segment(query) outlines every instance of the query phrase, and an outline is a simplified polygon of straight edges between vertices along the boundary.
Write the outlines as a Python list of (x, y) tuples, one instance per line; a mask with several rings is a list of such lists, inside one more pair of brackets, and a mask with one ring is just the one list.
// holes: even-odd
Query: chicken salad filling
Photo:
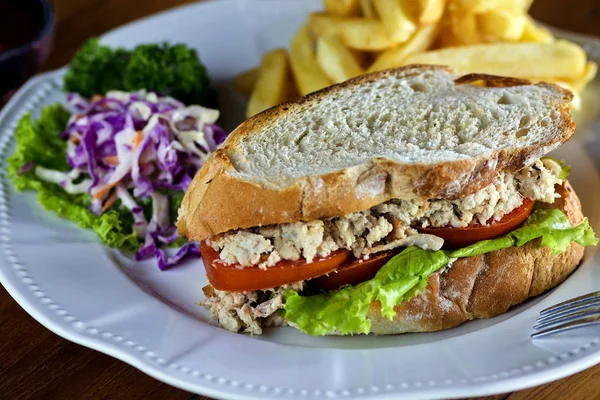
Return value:
[(474, 223), (485, 225), (498, 220), (521, 205), (524, 198), (552, 204), (557, 196), (553, 187), (560, 182), (561, 165), (550, 159), (543, 159), (516, 173), (499, 173), (490, 185), (475, 193), (457, 200), (434, 199), (430, 200), (404, 200), (394, 199), (367, 210), (329, 219), (275, 225), (232, 231), (210, 239), (208, 243), (220, 254), (220, 260), (225, 264), (238, 264), (243, 267), (269, 268), (282, 260), (297, 260), (303, 258), (310, 262), (317, 257), (325, 257), (339, 249), (351, 250), (355, 257), (365, 257), (376, 252), (414, 245), (426, 250), (440, 250), (444, 239), (431, 235), (419, 233), (413, 226), (430, 227), (442, 227), (447, 226), (462, 228)]
[(241, 331), (255, 335), (261, 335), (263, 327), (282, 326), (286, 325), (285, 320), (276, 312), (284, 307), (283, 293), (288, 290), (302, 291), (304, 282), (297, 282), (270, 289), (242, 292), (231, 292), (214, 289), (210, 284), (202, 288), (206, 298), (199, 305), (207, 307), (211, 318), (216, 320), (224, 328), (233, 332)]

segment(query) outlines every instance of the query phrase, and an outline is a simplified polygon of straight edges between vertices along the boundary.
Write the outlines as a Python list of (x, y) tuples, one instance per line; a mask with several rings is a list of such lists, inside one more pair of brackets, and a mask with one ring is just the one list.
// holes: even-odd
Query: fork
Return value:
[(535, 332), (531, 336), (532, 339), (540, 338), (557, 333), (567, 331), (585, 326), (600, 325), (600, 291), (596, 291), (585, 295), (568, 300), (542, 310), (533, 328)]

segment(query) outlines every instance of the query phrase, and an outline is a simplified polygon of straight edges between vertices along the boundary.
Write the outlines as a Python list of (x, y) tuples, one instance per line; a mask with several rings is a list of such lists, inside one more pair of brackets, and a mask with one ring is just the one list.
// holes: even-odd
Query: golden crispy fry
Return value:
[(503, 41), (514, 41), (521, 38), (526, 19), (524, 14), (520, 11), (516, 9), (495, 9), (477, 15), (477, 22), (480, 29), (483, 40), (488, 42)]
[(586, 66), (586, 55), (583, 49), (575, 44), (562, 40), (551, 43), (497, 43), (447, 48), (410, 55), (405, 61), (406, 64), (417, 63), (427, 64), (448, 65), (463, 73), (474, 72), (521, 78), (547, 79), (557, 77), (567, 80), (577, 78), (583, 74)]
[(308, 23), (312, 32), (318, 36), (339, 36), (342, 41), (347, 47), (358, 50), (378, 51), (392, 47), (394, 43), (387, 34), (381, 21), (363, 18), (344, 18), (315, 13), (310, 15)]
[(597, 74), (598, 66), (594, 61), (588, 61), (585, 68), (584, 72), (581, 76), (567, 82), (573, 87), (576, 92), (582, 92), (589, 82), (593, 80)]
[(496, 8), (507, 9), (517, 9), (521, 11), (526, 12), (529, 8), (533, 0), (496, 0)]
[(355, 16), (359, 15), (360, 11), (360, 5), (359, 0), (324, 0), (324, 7), (327, 12), (335, 15), (344, 17), (347, 16)]
[(456, 12), (450, 14), (451, 33), (455, 39), (457, 44), (461, 45), (478, 44), (482, 42), (482, 39), (477, 25), (476, 14), (469, 12), (461, 13), (463, 12)]
[(450, 0), (451, 5), (457, 8), (474, 13), (481, 13), (497, 9), (513, 9), (526, 12), (533, 1), (534, 0)]
[(416, 25), (412, 20), (406, 8), (405, 3), (398, 0), (373, 0), (373, 3), (387, 33), (394, 42), (399, 43), (406, 41), (416, 30)]
[(327, 37), (318, 37), (317, 40), (316, 54), (317, 60), (321, 68), (330, 79), (335, 83), (339, 83), (364, 73), (362, 68), (349, 49), (345, 47), (341, 40), (333, 36)]
[(313, 44), (308, 26), (304, 25), (296, 34), (292, 40), (290, 46), (290, 59), (292, 71), (300, 94), (304, 95), (318, 90), (331, 85), (331, 81), (321, 69), (317, 61), (313, 48)]
[(439, 24), (440, 24), (438, 36), (433, 46), (434, 49), (439, 48), (449, 47), (456, 46), (460, 45), (457, 38), (454, 36), (452, 24), (451, 24), (449, 15), (444, 15), (444, 17), (440, 20)]
[(433, 24), (440, 20), (442, 16), (446, 2), (446, 0), (418, 0), (418, 6), (417, 10), (416, 19), (417, 23), (421, 25)]
[(497, 8), (499, 0), (451, 0), (451, 6), (455, 9), (460, 10), (463, 12), (476, 13), (480, 13), (488, 11)]
[(360, 7), (363, 17), (370, 19), (376, 19), (377, 17), (373, 4), (372, 0), (360, 0)]
[(239, 92), (248, 97), (251, 94), (256, 82), (258, 70), (258, 68), (253, 68), (236, 75), (232, 80), (232, 84), (235, 89)]
[(520, 41), (524, 42), (528, 42), (549, 43), (554, 41), (554, 37), (552, 33), (547, 29), (536, 24), (531, 17), (527, 16), (526, 17), (523, 30)]
[(438, 24), (421, 26), (409, 40), (391, 49), (382, 52), (373, 64), (369, 67), (368, 72), (372, 72), (385, 69), (398, 67), (403, 65), (406, 58), (411, 54), (425, 51), (432, 45), (436, 38), (439, 28)]
[(288, 87), (290, 80), (290, 67), (286, 51), (283, 49), (275, 49), (263, 55), (262, 61), (258, 70), (256, 82), (250, 98), (246, 112), (247, 117), (254, 115), (266, 109), (281, 103), (287, 99), (289, 90)]
[(534, 1), (535, 0), (522, 0), (523, 5), (523, 9), (524, 11), (528, 11)]

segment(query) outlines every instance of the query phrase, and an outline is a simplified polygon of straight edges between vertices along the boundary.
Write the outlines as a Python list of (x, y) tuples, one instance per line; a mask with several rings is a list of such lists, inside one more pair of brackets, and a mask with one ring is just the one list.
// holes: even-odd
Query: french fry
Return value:
[(258, 67), (256, 67), (245, 71), (235, 76), (232, 80), (232, 84), (235, 89), (243, 95), (248, 96), (251, 94), (256, 82), (258, 71)]
[(578, 92), (582, 92), (589, 82), (591, 82), (595, 77), (597, 73), (598, 67), (596, 63), (592, 61), (588, 61), (585, 68), (584, 73), (579, 77), (568, 82), (572, 86), (574, 90)]
[(529, 10), (531, 6), (534, 1), (535, 0), (522, 0), (523, 4), (523, 9), (524, 11), (528, 11)]
[(446, 2), (446, 0), (418, 0), (417, 12), (416, 19), (417, 23), (421, 25), (433, 24), (440, 20), (442, 16)]
[(339, 16), (343, 17), (350, 16), (355, 16), (359, 15), (360, 11), (360, 5), (359, 0), (324, 0), (324, 7), (327, 12)]
[(473, 72), (521, 78), (533, 78), (542, 80), (556, 77), (560, 77), (565, 80), (575, 79), (584, 73), (586, 66), (586, 53), (582, 48), (573, 43), (561, 39), (553, 43), (500, 43), (453, 47), (413, 54), (407, 57), (405, 63), (448, 65), (463, 73)]
[(527, 16), (524, 24), (523, 31), (521, 36), (520, 41), (524, 42), (528, 42), (549, 43), (554, 41), (554, 37), (552, 33), (547, 29), (536, 24), (531, 17)]
[(475, 13), (482, 13), (499, 9), (513, 9), (525, 12), (528, 10), (533, 0), (449, 0), (449, 3), (456, 8)]
[(517, 9), (522, 11), (527, 12), (534, 0), (496, 0), (496, 8), (507, 9)]
[(317, 60), (321, 68), (330, 79), (335, 83), (339, 83), (364, 73), (362, 68), (349, 49), (347, 49), (338, 37), (330, 36), (328, 37), (317, 37), (316, 54)]
[(450, 47), (461, 45), (458, 40), (454, 35), (452, 24), (448, 15), (446, 15), (439, 22), (440, 27), (437, 39), (433, 46), (433, 49), (439, 48)]
[(266, 109), (281, 103), (287, 99), (290, 73), (290, 68), (287, 54), (284, 49), (275, 49), (263, 55), (262, 61), (257, 73), (256, 82), (250, 98), (246, 112), (246, 116), (250, 117)]
[(416, 24), (412, 21), (404, 3), (399, 0), (372, 0), (381, 21), (390, 38), (395, 42), (400, 43), (405, 41), (416, 31)]
[(498, 0), (450, 0), (453, 7), (464, 12), (475, 13), (480, 13), (492, 10), (498, 7)]
[(310, 15), (308, 23), (312, 32), (317, 36), (339, 36), (343, 43), (349, 48), (358, 50), (375, 51), (384, 50), (393, 46), (394, 42), (390, 38), (385, 30), (381, 21), (363, 18), (344, 18), (315, 13)]
[(495, 9), (477, 15), (477, 22), (484, 41), (492, 42), (499, 41), (513, 41), (521, 39), (526, 19), (524, 13), (516, 9)]
[(291, 68), (300, 94), (304, 95), (318, 90), (331, 85), (333, 83), (322, 70), (317, 62), (308, 25), (304, 25), (295, 35), (292, 40), (290, 46), (290, 58)]
[(369, 67), (368, 72), (372, 72), (390, 68), (398, 67), (403, 65), (406, 58), (411, 54), (425, 51), (432, 45), (436, 38), (439, 28), (439, 24), (433, 24), (431, 25), (426, 25), (418, 28), (414, 35), (407, 41), (391, 49), (382, 52), (373, 64)]
[(477, 25), (476, 14), (469, 12), (463, 13), (459, 11), (450, 14), (451, 33), (455, 39), (457, 44), (463, 45), (478, 44), (482, 42), (482, 39)]
[(373, 4), (372, 0), (360, 0), (360, 7), (363, 17), (370, 19), (376, 19), (377, 17)]

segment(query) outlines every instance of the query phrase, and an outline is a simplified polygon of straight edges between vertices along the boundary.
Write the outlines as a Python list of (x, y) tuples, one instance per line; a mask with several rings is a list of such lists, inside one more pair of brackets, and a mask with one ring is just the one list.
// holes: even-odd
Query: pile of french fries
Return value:
[(551, 32), (535, 23), (527, 12), (533, 0), (324, 0), (324, 12), (312, 14), (292, 39), (288, 49), (275, 49), (263, 55), (261, 66), (234, 77), (233, 84), (241, 92), (250, 97), (247, 110), (248, 117), (280, 103), (366, 73), (415, 63), (448, 65), (462, 73), (482, 73), (558, 83), (576, 94), (572, 106), (576, 109), (580, 107), (580, 93), (596, 74), (598, 65), (589, 60), (581, 47), (569, 41), (555, 38)]

